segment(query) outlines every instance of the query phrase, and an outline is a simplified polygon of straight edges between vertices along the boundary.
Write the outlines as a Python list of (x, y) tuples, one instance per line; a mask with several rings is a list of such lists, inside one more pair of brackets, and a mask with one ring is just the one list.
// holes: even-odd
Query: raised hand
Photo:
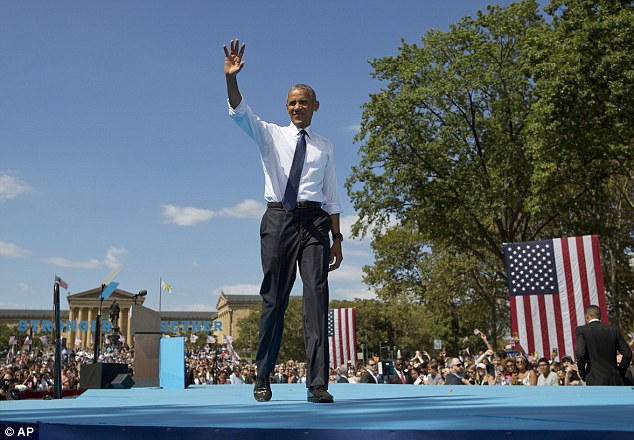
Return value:
[(242, 59), (245, 49), (246, 44), (244, 42), (240, 48), (240, 43), (239, 39), (230, 41), (230, 49), (228, 50), (226, 46), (227, 45), (223, 46), (225, 54), (224, 72), (226, 76), (234, 76), (238, 74), (242, 69), (244, 65), (244, 61)]

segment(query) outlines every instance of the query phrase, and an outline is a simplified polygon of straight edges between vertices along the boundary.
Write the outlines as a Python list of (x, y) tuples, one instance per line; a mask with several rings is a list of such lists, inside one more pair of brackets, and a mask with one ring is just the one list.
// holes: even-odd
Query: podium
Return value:
[(160, 327), (160, 313), (140, 305), (133, 305), (130, 326), (131, 333), (134, 338), (134, 387), (159, 387)]
[(185, 341), (184, 337), (172, 337), (170, 338), (162, 338), (160, 341), (160, 386), (164, 389), (185, 389), (187, 385), (186, 381), (185, 354)]

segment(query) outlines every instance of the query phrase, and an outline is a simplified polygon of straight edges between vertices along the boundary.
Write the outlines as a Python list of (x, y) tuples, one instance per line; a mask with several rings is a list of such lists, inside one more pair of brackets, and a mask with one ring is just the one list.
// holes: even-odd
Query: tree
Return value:
[[(539, 13), (536, 1), (525, 1), (506, 7), (490, 6), (486, 14), (480, 12), (475, 19), (468, 17), (451, 26), (450, 32), (430, 31), (424, 36), (420, 46), (403, 42), (398, 55), (373, 61), (374, 77), (386, 84), (364, 107), (362, 126), (356, 140), (363, 143), (360, 148), (361, 160), (345, 183), (361, 219), (353, 227), (354, 235), (364, 235), (371, 226), (375, 229), (374, 253), (387, 258), (366, 271), (368, 278), (381, 298), (414, 293), (424, 304), (448, 317), (453, 313), (461, 320), (476, 310), (493, 310), (488, 316), (498, 319), (504, 287), (502, 243), (534, 239), (553, 222), (548, 216), (534, 217), (526, 203), (530, 190), (534, 166), (528, 153), (526, 135), (526, 120), (537, 97), (531, 71), (524, 56), (534, 31), (545, 31), (547, 26)], [(388, 260), (391, 253), (400, 253), (403, 246), (414, 257), (404, 264), (404, 259)], [(439, 296), (426, 293), (442, 291)], [(496, 321), (492, 327), (503, 329)]]
[(400, 226), (389, 229), (384, 235), (378, 236), (373, 244), (375, 255), (375, 265), (366, 268), (365, 282), (380, 289), (381, 296), (386, 303), (403, 301), (424, 304), (427, 314), (434, 317), (431, 332), (433, 337), (448, 342), (450, 348), (459, 348), (461, 340), (476, 328), (491, 336), (491, 342), (496, 343), (499, 334), (503, 333), (507, 326), (509, 315), (506, 286), (500, 286), (498, 275), (494, 269), (484, 270), (481, 262), (477, 258), (441, 251), (432, 252), (429, 248), (421, 247), (422, 239), (415, 229)]
[(357, 352), (363, 352), (366, 358), (376, 356), (386, 358), (396, 356), (396, 352), (386, 347), (396, 347), (396, 351), (400, 350), (403, 356), (411, 356), (418, 350), (425, 349), (431, 353), (433, 337), (437, 336), (433, 317), (424, 306), (400, 299), (394, 301), (357, 299), (353, 301), (332, 300), (330, 304), (330, 308), (356, 308), (356, 320)]
[[(284, 325), (284, 332), (279, 357), (280, 362), (291, 359), (302, 362), (306, 361), (303, 333), (302, 306), (302, 298), (291, 297), (285, 314)], [(260, 310), (260, 306), (256, 306), (245, 318), (240, 319), (237, 323), (238, 328), (241, 336), (233, 343), (234, 347), (240, 356), (247, 359), (250, 357), (255, 361), (255, 354), (257, 350), (257, 344), (259, 332)]]
[(546, 9), (552, 18), (552, 31), (535, 35), (533, 48), (529, 53), (534, 69), (539, 98), (529, 119), (531, 153), (540, 166), (535, 169), (534, 184), (530, 202), (534, 211), (553, 216), (562, 212), (558, 226), (563, 233), (580, 229), (601, 235), (606, 287), (614, 319), (621, 325), (621, 314), (626, 313), (631, 324), (634, 317), (632, 272), (629, 266), (629, 255), (634, 247), (634, 181), (634, 125), (632, 119), (634, 106), (634, 2), (618, 0), (555, 0)]
[(5, 324), (0, 324), (0, 352), (7, 350), (10, 348), (8, 344), (11, 336), (17, 336), (17, 332), (15, 328), (10, 327)]
[(423, 304), (456, 322), (468, 319), (470, 310), (489, 314), (491, 335), (506, 331), (508, 312), (502, 243), (594, 233), (601, 235), (609, 305), (618, 324), (625, 309), (634, 313), (632, 275), (629, 263), (634, 245), (633, 125), (630, 120), (634, 110), (634, 17), (632, 0), (556, 0), (546, 9), (553, 19), (549, 24), (539, 15), (536, 1), (527, 0), (504, 7), (493, 6), (452, 26), (448, 32), (430, 31), (423, 37), (421, 46), (403, 43), (397, 56), (374, 60), (374, 77), (385, 85), (364, 107), (362, 126), (356, 140), (361, 143), (360, 161), (345, 184), (361, 217), (352, 229), (354, 235), (362, 235), (373, 227), (376, 263), (366, 270), (366, 279), (383, 299), (415, 295)]

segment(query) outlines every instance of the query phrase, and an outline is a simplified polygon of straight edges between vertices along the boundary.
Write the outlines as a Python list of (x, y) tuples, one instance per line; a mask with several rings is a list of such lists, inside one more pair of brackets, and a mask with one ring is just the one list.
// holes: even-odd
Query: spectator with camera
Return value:
[(440, 372), (439, 363), (436, 359), (432, 359), (428, 364), (427, 368), (428, 372), (424, 377), (422, 383), (426, 385), (440, 385), (444, 384), (444, 379)]
[(493, 385), (495, 381), (494, 377), (488, 373), (487, 366), (481, 362), (476, 364), (475, 368), (474, 385)]
[(566, 355), (562, 359), (560, 368), (563, 374), (562, 373), (563, 378), (560, 381), (560, 385), (567, 386), (572, 386), (583, 385), (583, 382), (579, 376), (577, 367), (574, 363), (572, 357)]
[(15, 379), (11, 373), (7, 372), (6, 374), (2, 375), (2, 379), (0, 383), (0, 400), (20, 400), (21, 396), (19, 391), (16, 387)]

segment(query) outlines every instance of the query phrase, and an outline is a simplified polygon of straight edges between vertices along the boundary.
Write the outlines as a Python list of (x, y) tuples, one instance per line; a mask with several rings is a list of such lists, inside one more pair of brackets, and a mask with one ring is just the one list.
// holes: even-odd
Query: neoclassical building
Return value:
[[(117, 288), (107, 300), (100, 301), (101, 287), (66, 296), (70, 310), (61, 310), (62, 338), (64, 346), (85, 349), (93, 345), (97, 317), (101, 311), (102, 333), (102, 344), (114, 330), (109, 316), (109, 308), (115, 300), (119, 306), (119, 317), (118, 322), (119, 332), (126, 343), (131, 343), (133, 336), (130, 331), (131, 307), (135, 304), (142, 305), (145, 298)], [(180, 334), (191, 332), (202, 332), (211, 333), (221, 341), (224, 335), (232, 336), (235, 341), (239, 336), (237, 322), (248, 315), (252, 309), (260, 305), (261, 299), (260, 295), (236, 294), (221, 294), (216, 306), (217, 312), (209, 311), (192, 312), (174, 311), (161, 311), (161, 333)], [(51, 310), (0, 310), (0, 323), (15, 327), (18, 331), (17, 335), (21, 344), (26, 334), (35, 337), (54, 334), (54, 318)], [(49, 342), (53, 342), (49, 335)]]
[(254, 295), (242, 294), (226, 294), (222, 291), (216, 305), (217, 315), (217, 320), (221, 322), (223, 331), (219, 336), (225, 335), (229, 335), (236, 339), (239, 337), (239, 331), (237, 326), (237, 322), (248, 315), (255, 307), (261, 305), (261, 296), (258, 294)]
[(141, 305), (146, 297), (135, 297), (132, 293), (117, 289), (106, 300), (100, 301), (101, 288), (94, 289), (67, 296), (69, 307), (69, 317), (61, 337), (66, 338), (67, 345), (79, 346), (83, 348), (93, 345), (95, 328), (94, 323), (101, 312), (102, 330), (104, 335), (112, 332), (112, 323), (110, 323), (109, 310), (115, 300), (120, 308), (118, 323), (120, 335), (124, 337), (124, 342), (132, 341), (132, 336), (130, 332), (130, 310), (136, 299), (137, 304)]

